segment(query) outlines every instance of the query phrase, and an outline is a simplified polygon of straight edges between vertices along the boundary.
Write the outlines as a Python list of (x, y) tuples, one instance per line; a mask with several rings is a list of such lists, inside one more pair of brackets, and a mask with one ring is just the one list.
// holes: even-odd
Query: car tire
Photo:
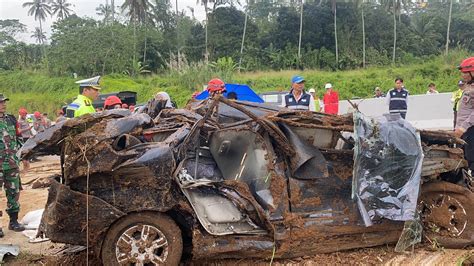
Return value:
[(423, 185), (421, 192), (419, 204), (420, 216), (423, 226), (425, 236), (431, 241), (435, 241), (443, 247), (450, 248), (462, 248), (474, 244), (474, 193), (468, 189), (459, 185), (447, 182), (436, 182)]
[(104, 265), (129, 265), (142, 263), (142, 265), (178, 265), (181, 259), (182, 251), (183, 247), (181, 231), (174, 221), (164, 214), (151, 212), (142, 212), (130, 214), (122, 218), (112, 225), (108, 231), (104, 240), (101, 251), (101, 259)]

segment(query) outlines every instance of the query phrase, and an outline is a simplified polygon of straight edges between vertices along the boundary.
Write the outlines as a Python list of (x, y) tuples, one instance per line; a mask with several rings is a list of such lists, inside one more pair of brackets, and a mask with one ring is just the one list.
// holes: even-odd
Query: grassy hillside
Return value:
[[(260, 72), (235, 74), (225, 82), (248, 84), (257, 92), (272, 91), (283, 91), (289, 89), (291, 76), (298, 74), (303, 75), (307, 81), (306, 88), (314, 87), (321, 96), (324, 92), (324, 83), (331, 82), (340, 94), (340, 99), (349, 99), (355, 97), (372, 97), (374, 87), (379, 86), (385, 91), (393, 87), (394, 79), (398, 77), (402, 77), (408, 90), (413, 94), (421, 94), (425, 93), (430, 82), (434, 82), (440, 92), (447, 92), (454, 91), (460, 76), (456, 67), (462, 59), (468, 56), (467, 52), (457, 51), (448, 56), (433, 57), (417, 64), (393, 67), (375, 68), (360, 70), (333, 72), (309, 70), (303, 71)], [(56, 109), (72, 100), (78, 94), (78, 87), (73, 77), (52, 77), (42, 73), (24, 71), (0, 72), (0, 91), (6, 94), (11, 100), (8, 108), (9, 112), (16, 114), (19, 107), (26, 107), (29, 112), (37, 111), (46, 112), (52, 115)], [(139, 102), (146, 102), (155, 92), (166, 91), (181, 107), (189, 100), (194, 88), (201, 88), (206, 81), (214, 75), (219, 75), (211, 72), (200, 75), (196, 75), (193, 71), (192, 75), (185, 73), (176, 73), (168, 75), (140, 77), (133, 79), (127, 76), (113, 74), (103, 77), (101, 83), (104, 93), (125, 90), (137, 91)]]

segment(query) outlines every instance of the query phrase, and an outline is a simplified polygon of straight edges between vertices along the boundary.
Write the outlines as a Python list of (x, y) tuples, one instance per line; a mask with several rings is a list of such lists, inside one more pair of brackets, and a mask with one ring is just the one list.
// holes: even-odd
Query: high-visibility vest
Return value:
[(389, 112), (392, 113), (406, 113), (407, 111), (407, 98), (409, 93), (406, 89), (402, 88), (399, 92), (397, 89), (393, 89), (389, 91), (390, 95)]

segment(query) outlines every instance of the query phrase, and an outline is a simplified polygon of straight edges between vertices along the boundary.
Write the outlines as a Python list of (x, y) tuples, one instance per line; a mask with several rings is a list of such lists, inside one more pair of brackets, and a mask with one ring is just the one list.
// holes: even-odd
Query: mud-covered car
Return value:
[(187, 109), (166, 109), (156, 112), (131, 114), (125, 110), (114, 110), (73, 119), (56, 125), (28, 141), (22, 149), (22, 156), (26, 158), (34, 154), (59, 154), (61, 159), (62, 175), (52, 180), (39, 232), (56, 242), (85, 246), (105, 264), (178, 264), (183, 256), (189, 259), (238, 258), (287, 258), (398, 242), (398, 246), (407, 246), (421, 240), (421, 225), (428, 240), (452, 247), (463, 247), (474, 243), (472, 182), (461, 147), (463, 141), (446, 132), (416, 131), (404, 120), (388, 118), (379, 122), (356, 115), (336, 116), (312, 112), (292, 111), (269, 105), (230, 101), (218, 96), (213, 99), (188, 104)]

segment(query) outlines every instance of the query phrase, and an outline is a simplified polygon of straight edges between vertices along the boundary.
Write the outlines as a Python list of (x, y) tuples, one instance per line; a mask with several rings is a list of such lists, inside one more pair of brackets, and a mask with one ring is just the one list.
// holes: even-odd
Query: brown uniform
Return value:
[(457, 113), (456, 128), (462, 128), (465, 130), (469, 129), (470, 127), (474, 125), (474, 84), (466, 84), (459, 104), (459, 109)]
[(460, 101), (459, 109), (457, 113), (456, 128), (461, 128), (467, 131), (462, 135), (462, 138), (467, 143), (464, 147), (464, 151), (465, 157), (469, 164), (469, 168), (474, 171), (474, 84), (466, 84), (464, 88), (463, 94)]

